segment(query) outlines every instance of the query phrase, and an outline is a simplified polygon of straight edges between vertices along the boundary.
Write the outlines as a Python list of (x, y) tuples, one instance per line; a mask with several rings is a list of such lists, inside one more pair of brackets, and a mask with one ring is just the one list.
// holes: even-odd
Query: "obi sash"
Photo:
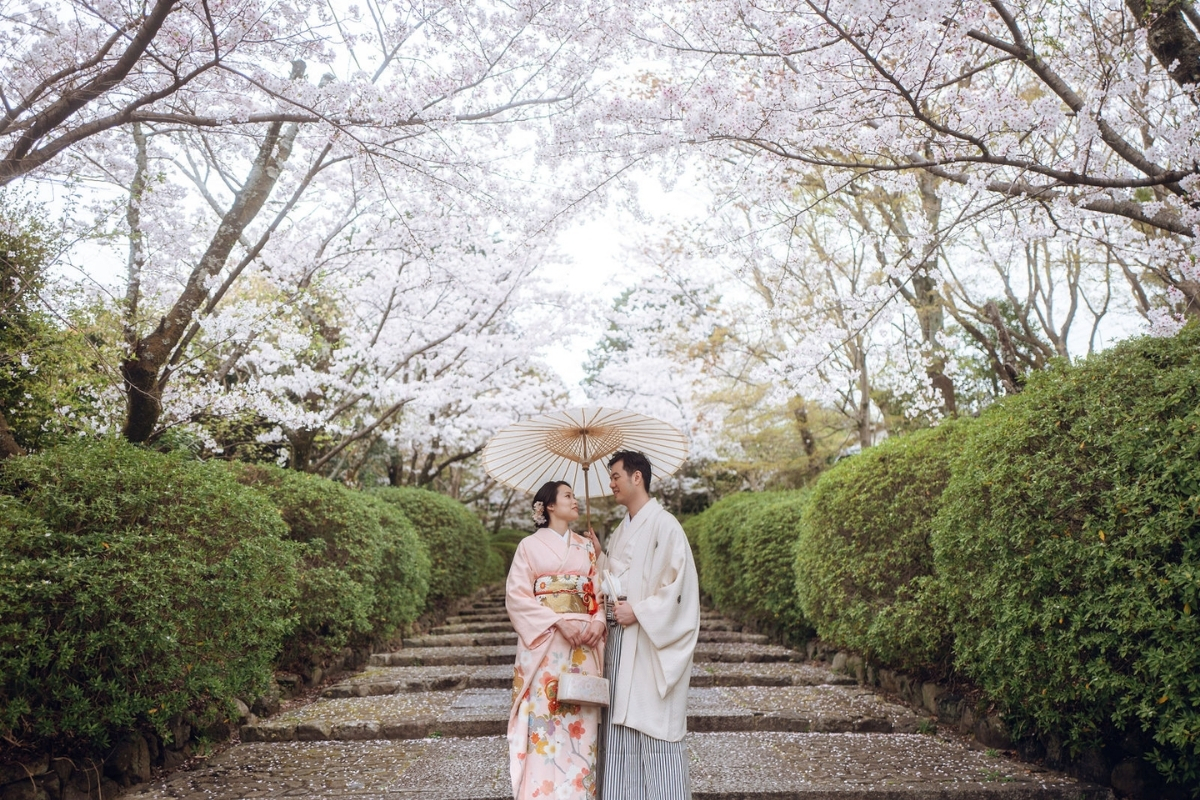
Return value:
[(534, 595), (542, 605), (558, 613), (570, 613), (593, 614), (598, 609), (598, 605), (592, 579), (585, 575), (573, 574), (552, 574), (536, 577), (534, 584)]

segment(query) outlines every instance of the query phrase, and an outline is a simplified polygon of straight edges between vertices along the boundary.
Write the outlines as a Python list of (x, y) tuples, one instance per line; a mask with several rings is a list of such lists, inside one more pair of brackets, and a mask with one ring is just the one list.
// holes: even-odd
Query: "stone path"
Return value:
[[(241, 742), (199, 767), (137, 789), (126, 796), (152, 800), (163, 798), (429, 798), (433, 800), (506, 800), (511, 797), (505, 739), (515, 641), (499, 595), (482, 599), (425, 636), (407, 640), (399, 652), (375, 654), (366, 670), (326, 690), (320, 700), (241, 729)], [(1112, 800), (1110, 791), (967, 746), (961, 737), (933, 735), (934, 722), (819, 665), (802, 662), (802, 655), (738, 630), (737, 623), (705, 611), (691, 682), (688, 743), (695, 800), (710, 800)]]

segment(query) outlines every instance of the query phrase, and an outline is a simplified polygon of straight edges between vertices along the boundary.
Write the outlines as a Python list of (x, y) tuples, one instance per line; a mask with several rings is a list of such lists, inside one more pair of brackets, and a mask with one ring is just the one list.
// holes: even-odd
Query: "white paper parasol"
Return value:
[(562, 480), (571, 484), (577, 494), (583, 489), (590, 525), (590, 497), (610, 495), (607, 467), (591, 468), (618, 450), (640, 451), (650, 459), (653, 477), (673, 475), (687, 457), (689, 448), (685, 435), (675, 427), (658, 419), (627, 410), (592, 407), (545, 414), (518, 422), (503, 429), (493, 436), (483, 450), (483, 462), (488, 474), (505, 485), (530, 493), (536, 492), (546, 481)]

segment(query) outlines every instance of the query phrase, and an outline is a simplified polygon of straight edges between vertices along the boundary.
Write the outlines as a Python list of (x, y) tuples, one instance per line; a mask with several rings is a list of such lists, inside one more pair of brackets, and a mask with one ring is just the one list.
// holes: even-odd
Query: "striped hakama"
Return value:
[[(682, 741), (670, 742), (649, 736), (635, 729), (611, 723), (609, 710), (605, 708), (601, 724), (600, 745), (604, 760), (601, 778), (600, 800), (689, 800), (691, 795), (686, 744)], [(615, 694), (617, 673), (620, 662), (623, 627), (610, 619), (605, 650), (605, 675), (610, 680), (610, 691)]]

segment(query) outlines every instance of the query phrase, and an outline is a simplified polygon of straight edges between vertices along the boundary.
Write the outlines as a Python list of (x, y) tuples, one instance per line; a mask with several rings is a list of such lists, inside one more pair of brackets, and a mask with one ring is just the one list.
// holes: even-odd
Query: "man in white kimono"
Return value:
[(614, 602), (605, 655), (605, 673), (610, 679), (610, 704), (602, 725), (604, 766), (601, 776), (601, 800), (689, 800), (688, 756), (683, 740), (686, 730), (688, 693), (693, 654), (699, 633), (700, 613), (698, 578), (688, 541), (678, 521), (649, 495), (652, 467), (644, 454), (620, 450), (609, 461), (610, 483), (616, 501), (627, 508), (628, 515), (608, 539), (608, 547), (599, 563), (601, 577), (606, 571), (616, 578), (624, 597)]

